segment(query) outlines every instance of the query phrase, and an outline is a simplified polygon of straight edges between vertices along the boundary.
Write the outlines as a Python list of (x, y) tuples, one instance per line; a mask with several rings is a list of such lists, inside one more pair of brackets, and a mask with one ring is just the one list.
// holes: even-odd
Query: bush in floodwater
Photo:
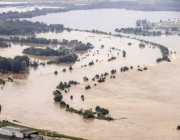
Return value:
[(66, 103), (63, 101), (61, 101), (60, 104), (61, 107), (65, 108), (66, 107)]
[(56, 71), (53, 73), (56, 75), (59, 73)]
[(84, 98), (84, 95), (81, 95), (81, 98)]
[(109, 114), (109, 110), (104, 108), (99, 107), (101, 106), (96, 106), (95, 111), (96, 109), (96, 112), (102, 115), (106, 115)]
[(95, 76), (96, 79), (99, 79), (99, 75), (97, 73)]
[(100, 83), (105, 82), (105, 78), (101, 78), (97, 81)]
[(78, 55), (77, 55), (74, 53), (70, 54), (72, 53), (65, 55), (66, 56), (61, 56), (56, 59), (56, 62), (57, 64), (62, 63), (72, 63), (76, 62), (77, 58), (78, 60)]
[(71, 108), (66, 108), (66, 111), (73, 112), (74, 112), (74, 108), (70, 107)]
[(66, 72), (66, 69), (65, 68), (61, 71)]
[(89, 62), (89, 64), (90, 66), (95, 64), (94, 63), (93, 61), (91, 62)]
[(107, 76), (109, 74), (106, 72), (105, 71), (104, 76)]
[(56, 102), (60, 102), (63, 98), (63, 95), (59, 94), (56, 94), (54, 98), (55, 103)]
[(164, 56), (163, 58), (159, 58), (155, 61), (158, 63), (164, 61), (171, 62), (171, 60), (167, 57), (169, 56)]
[(147, 70), (147, 67), (144, 67), (143, 70)]
[(71, 80), (67, 83), (70, 85), (74, 85), (81, 84), (76, 81)]
[(123, 54), (123, 57), (126, 57), (126, 53), (123, 49), (123, 53), (122, 51)]
[(56, 90), (52, 93), (55, 95), (61, 95), (62, 93), (58, 90)]
[(8, 82), (13, 82), (13, 79), (10, 77), (8, 77)]
[(126, 66), (125, 66), (123, 67), (122, 67), (120, 71), (123, 72), (128, 71), (130, 69)]
[(133, 44), (129, 42), (128, 44), (129, 46)]
[(57, 87), (59, 89), (64, 90), (66, 88), (70, 88), (71, 86), (69, 83), (65, 82), (64, 83), (62, 82), (61, 81)]
[(84, 95), (81, 95), (81, 98), (84, 102), (85, 97), (84, 99)]
[(0, 79), (0, 84), (3, 84), (4, 86), (5, 82), (3, 79), (2, 79)]
[(116, 72), (116, 70), (114, 68), (112, 71), (111, 69), (111, 74), (115, 74)]
[(95, 118), (94, 111), (93, 113), (92, 109), (87, 109), (89, 110), (85, 110), (83, 113), (83, 117), (86, 118)]
[(145, 44), (144, 43), (140, 43), (139, 46), (141, 48), (145, 48)]
[(84, 77), (83, 78), (84, 81), (88, 81), (89, 80), (86, 76)]
[(85, 87), (86, 90), (91, 89), (90, 85), (89, 85)]
[(69, 109), (70, 108), (69, 104), (66, 104), (66, 109)]
[(72, 66), (70, 66), (69, 69), (70, 71), (73, 70)]

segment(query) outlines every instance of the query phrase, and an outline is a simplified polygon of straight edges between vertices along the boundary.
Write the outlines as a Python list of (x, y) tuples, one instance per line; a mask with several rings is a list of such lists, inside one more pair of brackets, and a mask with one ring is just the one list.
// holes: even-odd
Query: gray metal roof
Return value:
[(29, 130), (29, 129), (21, 127), (7, 126), (0, 128), (3, 130), (13, 131), (20, 132), (24, 132)]

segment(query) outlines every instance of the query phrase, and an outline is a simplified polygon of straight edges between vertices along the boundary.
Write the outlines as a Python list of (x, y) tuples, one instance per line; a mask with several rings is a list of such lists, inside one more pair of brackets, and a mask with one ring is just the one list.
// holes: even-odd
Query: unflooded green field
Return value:
[(154, 26), (160, 28), (162, 28), (169, 27), (167, 28), (176, 27), (180, 28), (180, 22), (178, 23), (173, 23), (175, 22), (171, 23), (167, 22), (159, 23), (161, 22), (158, 22), (154, 23)]

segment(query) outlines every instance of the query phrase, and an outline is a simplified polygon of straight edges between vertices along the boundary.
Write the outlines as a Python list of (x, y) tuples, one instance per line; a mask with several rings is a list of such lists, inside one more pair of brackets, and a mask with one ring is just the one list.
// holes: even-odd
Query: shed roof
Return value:
[(26, 131), (30, 130), (29, 129), (21, 127), (7, 126), (3, 127), (0, 129), (12, 131), (17, 131), (22, 133), (22, 132)]
[(33, 134), (38, 132), (36, 131), (26, 130), (28, 131), (24, 131), (21, 133), (28, 134)]

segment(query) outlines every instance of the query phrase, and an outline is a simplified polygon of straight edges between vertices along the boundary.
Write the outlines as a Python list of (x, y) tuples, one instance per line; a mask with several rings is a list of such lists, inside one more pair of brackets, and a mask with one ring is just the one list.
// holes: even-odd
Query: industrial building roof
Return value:
[(0, 129), (12, 131), (17, 131), (22, 133), (29, 130), (29, 129), (21, 127), (16, 127), (10, 126), (7, 126), (3, 127)]

